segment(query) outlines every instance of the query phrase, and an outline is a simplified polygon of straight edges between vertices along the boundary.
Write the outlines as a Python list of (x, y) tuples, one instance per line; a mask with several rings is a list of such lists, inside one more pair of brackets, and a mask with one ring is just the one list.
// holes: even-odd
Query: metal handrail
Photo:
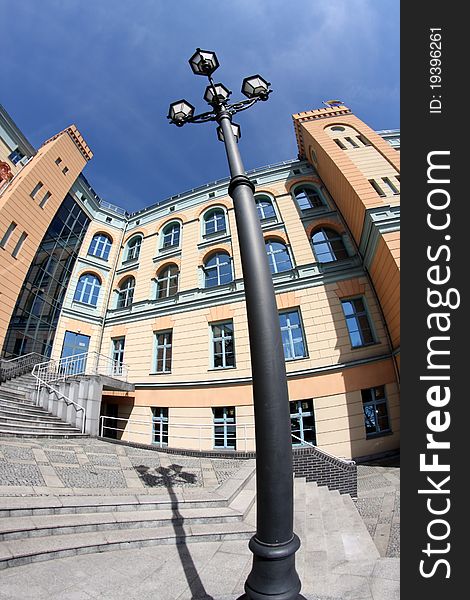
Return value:
[(307, 441), (303, 440), (294, 434), (292, 432), (290, 436), (302, 442), (303, 445), (307, 445), (311, 447), (316, 449), (319, 452), (329, 457), (334, 459), (339, 460), (347, 464), (354, 465), (357, 463), (353, 460), (344, 458), (345, 457), (339, 457), (330, 453)]
[(37, 404), (39, 399), (39, 391), (41, 386), (47, 387), (50, 391), (56, 394), (58, 398), (64, 401), (68, 405), (73, 405), (77, 413), (80, 412), (82, 413), (81, 418), (82, 418), (81, 427), (81, 432), (85, 433), (86, 412), (84, 407), (73, 400), (55, 388), (46, 381), (42, 381), (38, 379), (38, 384), (37, 393), (38, 391)]
[(9, 359), (0, 359), (0, 382), (3, 382), (14, 377), (22, 375), (29, 371), (31, 367), (33, 367), (45, 358), (44, 356), (36, 352), (32, 352), (30, 353)]

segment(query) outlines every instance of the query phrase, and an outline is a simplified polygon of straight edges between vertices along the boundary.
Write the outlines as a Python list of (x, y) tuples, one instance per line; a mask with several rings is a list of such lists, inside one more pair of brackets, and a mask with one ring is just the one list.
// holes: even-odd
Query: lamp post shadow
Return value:
[(168, 467), (158, 467), (156, 471), (158, 475), (153, 474), (149, 472), (149, 467), (142, 465), (137, 466), (136, 470), (145, 484), (151, 487), (159, 487), (164, 486), (168, 492), (171, 502), (171, 507), (173, 515), (171, 520), (175, 535), (177, 551), (191, 595), (191, 600), (215, 600), (212, 596), (207, 593), (198, 572), (186, 542), (186, 533), (184, 529), (184, 518), (179, 509), (179, 504), (177, 496), (174, 490), (174, 485), (176, 481), (182, 481), (186, 483), (195, 483), (196, 479), (195, 475), (183, 471), (180, 465), (173, 464)]

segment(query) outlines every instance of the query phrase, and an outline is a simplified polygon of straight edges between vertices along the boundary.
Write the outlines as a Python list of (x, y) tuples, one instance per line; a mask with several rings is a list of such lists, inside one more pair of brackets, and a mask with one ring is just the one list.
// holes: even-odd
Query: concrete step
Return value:
[(119, 529), (131, 529), (150, 528), (211, 523), (215, 524), (237, 522), (243, 521), (244, 511), (239, 511), (229, 507), (212, 507), (209, 514), (207, 507), (199, 508), (180, 507), (172, 509), (168, 509), (137, 511), (121, 511), (37, 516), (31, 517), (19, 517), (0, 520), (0, 541), (69, 534), (74, 535), (81, 533)]
[(65, 438), (74, 438), (89, 437), (88, 434), (82, 434), (78, 429), (64, 432), (54, 432), (56, 431), (43, 432), (35, 430), (28, 430), (20, 431), (0, 424), (0, 437), (18, 437), (41, 438)]
[(20, 428), (24, 427), (45, 428), (49, 429), (52, 428), (62, 429), (71, 427), (71, 425), (57, 418), (51, 417), (49, 419), (47, 414), (43, 416), (20, 415), (12, 416), (2, 416), (0, 411), (0, 425), (13, 426)]
[(2, 390), (0, 387), (0, 399), (4, 400), (8, 400), (10, 399), (18, 401), (18, 402), (25, 401), (30, 403), (33, 402), (25, 393), (20, 392), (16, 390)]
[(3, 419), (10, 418), (14, 418), (29, 419), (33, 420), (38, 419), (46, 419), (50, 421), (61, 422), (60, 418), (53, 415), (44, 409), (41, 409), (36, 411), (32, 410), (13, 407), (8, 407), (6, 408), (0, 405), (0, 423)]
[(69, 429), (73, 431), (79, 430), (66, 422), (60, 421), (59, 423), (43, 421), (39, 420), (40, 421), (26, 419), (21, 422), (12, 423), (12, 422), (8, 423), (1, 421), (0, 426), (10, 429), (14, 429), (21, 433), (25, 431), (47, 432), (56, 429), (61, 431), (65, 429)]
[(22, 394), (28, 394), (35, 390), (35, 385), (31, 384), (32, 385), (26, 384), (20, 384), (9, 382), (5, 383), (0, 386), (0, 393), (14, 392)]
[(0, 409), (21, 411), (25, 414), (49, 414), (49, 412), (44, 408), (40, 406), (36, 406), (34, 403), (18, 402), (15, 400), (10, 400), (0, 399)]
[(72, 535), (57, 535), (6, 541), (0, 542), (0, 569), (40, 561), (93, 552), (100, 552), (121, 549), (144, 547), (160, 544), (189, 543), (209, 541), (219, 541), (239, 539), (248, 539), (254, 534), (254, 528), (250, 525), (243, 522), (232, 522), (230, 523), (197, 523), (189, 525), (180, 525), (131, 529), (122, 529), (83, 533)]

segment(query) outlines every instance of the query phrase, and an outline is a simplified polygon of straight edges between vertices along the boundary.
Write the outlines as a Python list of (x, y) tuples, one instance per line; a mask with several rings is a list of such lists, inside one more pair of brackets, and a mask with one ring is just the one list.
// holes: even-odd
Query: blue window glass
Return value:
[(275, 211), (271, 200), (265, 197), (260, 198), (255, 199), (259, 219), (262, 221), (266, 219), (271, 219), (276, 217)]
[(316, 445), (315, 422), (314, 416), (313, 401), (311, 400), (302, 400), (300, 401), (294, 401), (289, 403), (290, 407), (291, 430), (292, 440), (292, 446), (298, 446), (304, 444), (309, 444)]
[(152, 443), (161, 446), (168, 446), (168, 424), (169, 420), (168, 413), (168, 408), (158, 407), (152, 407)]
[(279, 314), (281, 333), (285, 359), (288, 360), (306, 357), (306, 351), (301, 323), (299, 311), (295, 310), (296, 311), (284, 312)]
[(233, 322), (229, 322), (212, 325), (212, 352), (213, 368), (226, 368), (235, 366), (234, 335), (233, 326)]
[(207, 235), (218, 233), (226, 231), (226, 225), (225, 214), (222, 209), (215, 209), (208, 212), (204, 217), (204, 234)]
[(91, 241), (90, 246), (88, 251), (88, 255), (94, 256), (100, 258), (104, 260), (108, 260), (110, 251), (112, 245), (111, 241), (109, 237), (103, 234), (96, 234)]
[(126, 261), (135, 260), (139, 258), (142, 241), (142, 236), (134, 236), (128, 243), (127, 248)]
[(178, 246), (180, 239), (180, 227), (179, 223), (172, 223), (163, 228), (163, 233), (162, 248), (168, 248), (174, 246)]
[(354, 298), (356, 299), (343, 300), (342, 305), (343, 311), (345, 316), (352, 347), (358, 347), (374, 343), (374, 339), (371, 327), (363, 300), (362, 298)]
[(266, 250), (268, 257), (270, 269), (273, 274), (285, 271), (292, 269), (292, 263), (286, 246), (281, 242), (270, 240), (266, 240)]
[(230, 283), (233, 279), (232, 274), (231, 259), (228, 254), (219, 252), (213, 255), (204, 265), (205, 287), (207, 288)]
[(89, 273), (83, 275), (80, 277), (75, 291), (74, 300), (75, 301), (93, 306), (97, 305), (99, 293), (101, 285), (100, 280), (94, 275)]
[(318, 191), (314, 188), (309, 186), (300, 187), (295, 190), (295, 197), (299, 207), (302, 210), (307, 210), (313, 208), (317, 208), (323, 206), (323, 202), (321, 197)]
[(348, 257), (347, 252), (340, 235), (331, 229), (323, 228), (315, 231), (312, 236), (312, 244), (315, 255), (319, 263), (326, 263), (344, 259)]

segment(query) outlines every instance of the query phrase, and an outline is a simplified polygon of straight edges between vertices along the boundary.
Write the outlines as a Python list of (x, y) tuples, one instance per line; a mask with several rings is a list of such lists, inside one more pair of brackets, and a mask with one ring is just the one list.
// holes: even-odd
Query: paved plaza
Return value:
[[(0, 572), (0, 600), (94, 600), (147, 600), (235, 600), (243, 591), (243, 584), (251, 568), (252, 557), (245, 538), (125, 549), (73, 556), (7, 568)], [(248, 460), (190, 457), (114, 444), (95, 439), (65, 440), (33, 440), (0, 438), (0, 504), (22, 497), (103, 496), (164, 494), (168, 483), (164, 474), (172, 470), (171, 484), (180, 498), (204, 494), (209, 497), (246, 467)], [(308, 600), (398, 600), (398, 564), (400, 551), (399, 540), (399, 464), (393, 461), (388, 463), (358, 465), (358, 498), (355, 505), (377, 549), (377, 557), (373, 560), (363, 558), (325, 561), (324, 552), (313, 550), (299, 556), (299, 570), (302, 574), (302, 592)], [(296, 499), (303, 493), (296, 479)], [(329, 572), (323, 572), (327, 563)]]

